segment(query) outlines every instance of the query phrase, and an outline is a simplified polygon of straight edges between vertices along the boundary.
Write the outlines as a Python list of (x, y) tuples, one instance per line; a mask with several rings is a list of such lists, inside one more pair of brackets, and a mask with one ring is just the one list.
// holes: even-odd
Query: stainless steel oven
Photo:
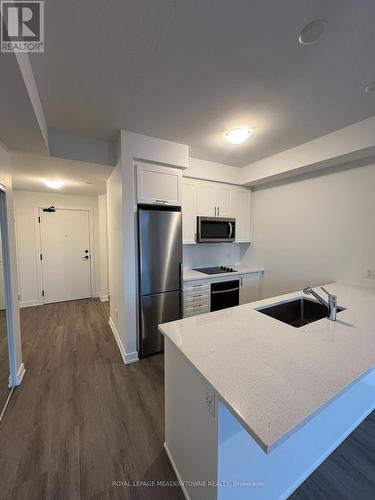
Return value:
[(211, 305), (210, 310), (215, 311), (239, 305), (239, 279), (214, 283), (211, 284)]
[(199, 216), (197, 219), (197, 243), (231, 242), (235, 242), (236, 219), (232, 218), (206, 217)]

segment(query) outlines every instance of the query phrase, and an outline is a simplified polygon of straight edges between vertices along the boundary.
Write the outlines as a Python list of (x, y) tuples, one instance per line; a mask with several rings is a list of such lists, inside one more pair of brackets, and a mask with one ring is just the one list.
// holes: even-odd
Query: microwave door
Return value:
[(209, 242), (233, 242), (235, 238), (235, 219), (212, 218), (204, 217), (198, 217), (198, 242), (202, 243)]

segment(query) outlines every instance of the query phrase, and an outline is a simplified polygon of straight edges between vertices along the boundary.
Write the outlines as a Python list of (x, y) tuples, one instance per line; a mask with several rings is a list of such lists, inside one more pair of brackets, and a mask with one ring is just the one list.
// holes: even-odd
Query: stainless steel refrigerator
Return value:
[(182, 318), (182, 216), (180, 208), (167, 209), (167, 207), (149, 206), (138, 208), (139, 271), (139, 309), (140, 313), (139, 330), (139, 352), (141, 357), (163, 351), (164, 345), (164, 339), (158, 328), (159, 324)]

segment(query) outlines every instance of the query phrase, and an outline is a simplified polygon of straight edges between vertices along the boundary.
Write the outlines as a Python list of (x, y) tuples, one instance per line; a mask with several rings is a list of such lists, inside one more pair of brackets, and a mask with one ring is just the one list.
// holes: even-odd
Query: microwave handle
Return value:
[(229, 239), (231, 239), (233, 230), (233, 227), (231, 222), (229, 222), (229, 231), (230, 229), (229, 235)]

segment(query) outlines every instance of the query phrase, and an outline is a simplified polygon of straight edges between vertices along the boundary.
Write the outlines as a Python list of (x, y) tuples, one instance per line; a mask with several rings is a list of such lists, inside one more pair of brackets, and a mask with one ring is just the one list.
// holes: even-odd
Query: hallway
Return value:
[(163, 449), (164, 421), (163, 356), (155, 356), (133, 365), (124, 366), (112, 333), (108, 325), (108, 303), (101, 303), (97, 298), (28, 308), (21, 311), (24, 362), (27, 370), (22, 386), (15, 391), (0, 429), (0, 470), (1, 498), (20, 500), (56, 500), (132, 498), (149, 499), (157, 498), (183, 499), (180, 488), (170, 487), (166, 489), (138, 487), (112, 486), (112, 481), (158, 480), (175, 481), (175, 476)]

